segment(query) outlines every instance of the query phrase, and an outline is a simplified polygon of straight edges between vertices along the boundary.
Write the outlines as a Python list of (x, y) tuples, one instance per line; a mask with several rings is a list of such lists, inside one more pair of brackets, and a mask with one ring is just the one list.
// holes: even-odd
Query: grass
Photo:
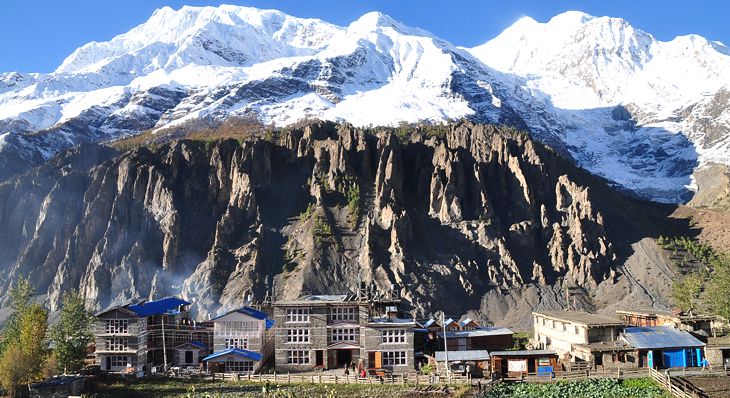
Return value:
[[(363, 398), (390, 398), (405, 397), (412, 387), (400, 385), (383, 385), (377, 384), (371, 385), (359, 384), (317, 384), (303, 383), (281, 384), (271, 384), (244, 382), (234, 382), (150, 378), (128, 384), (118, 383), (100, 386), (100, 391), (96, 394), (96, 398), (169, 398), (222, 398), (245, 397), (295, 398), (299, 397), (314, 398), (358, 397)], [(456, 396), (465, 392), (458, 390)]]

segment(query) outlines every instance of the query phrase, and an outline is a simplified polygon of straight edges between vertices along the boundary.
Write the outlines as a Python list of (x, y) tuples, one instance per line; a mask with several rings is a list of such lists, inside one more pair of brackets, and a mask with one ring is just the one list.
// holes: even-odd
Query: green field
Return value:
[(486, 398), (606, 398), (671, 398), (666, 391), (649, 378), (644, 379), (628, 379), (619, 381), (612, 379), (597, 379), (574, 382), (559, 382), (548, 384), (510, 383), (502, 383), (497, 385), (483, 397)]
[[(146, 379), (127, 384), (117, 383), (99, 386), (99, 391), (94, 397), (101, 398), (159, 398), (163, 397), (180, 398), (222, 398), (245, 397), (292, 398), (325, 398), (348, 397), (373, 398), (393, 398), (404, 397), (413, 387), (398, 385), (316, 384), (302, 383), (268, 385), (261, 383), (188, 380), (170, 379)], [(263, 391), (268, 386), (268, 392)], [(462, 395), (458, 393), (452, 396)]]

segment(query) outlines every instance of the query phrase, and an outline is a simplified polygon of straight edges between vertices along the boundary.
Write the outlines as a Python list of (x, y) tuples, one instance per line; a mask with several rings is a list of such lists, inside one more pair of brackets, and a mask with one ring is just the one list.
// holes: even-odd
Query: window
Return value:
[(128, 358), (127, 356), (111, 356), (109, 362), (111, 367), (126, 367), (129, 365)]
[(389, 352), (382, 352), (382, 362), (384, 366), (394, 366), (407, 365), (407, 359), (405, 351), (393, 351)]
[(296, 308), (294, 309), (287, 309), (286, 318), (287, 323), (309, 323), (309, 309), (305, 308)]
[(579, 330), (578, 326), (575, 326), (574, 328), (576, 336), (577, 335), (579, 334)]
[(357, 328), (336, 328), (331, 330), (331, 339), (333, 342), (350, 341), (357, 341)]
[(248, 321), (227, 321), (221, 323), (221, 332), (224, 334), (229, 334), (234, 333), (238, 334), (244, 332), (258, 332), (258, 322)]
[(403, 329), (395, 329), (393, 330), (383, 330), (382, 335), (382, 343), (406, 343), (406, 331)]
[(124, 334), (128, 333), (128, 319), (115, 319), (113, 320), (106, 320), (106, 333), (111, 334)]
[(567, 324), (563, 322), (562, 325), (562, 331), (565, 332), (567, 331)]
[(254, 365), (252, 361), (225, 361), (225, 371), (232, 373), (252, 373)]
[(331, 322), (340, 321), (356, 321), (358, 312), (356, 307), (332, 307), (331, 310)]
[(287, 351), (287, 364), (310, 364), (309, 351), (304, 351), (298, 350), (300, 351)]
[(106, 351), (126, 351), (128, 348), (128, 338), (110, 337), (112, 338), (106, 338)]
[(247, 350), (249, 346), (248, 343), (248, 339), (240, 338), (226, 338), (225, 341), (225, 345), (226, 349), (234, 348), (238, 348)]
[(309, 343), (309, 329), (286, 329), (286, 343)]

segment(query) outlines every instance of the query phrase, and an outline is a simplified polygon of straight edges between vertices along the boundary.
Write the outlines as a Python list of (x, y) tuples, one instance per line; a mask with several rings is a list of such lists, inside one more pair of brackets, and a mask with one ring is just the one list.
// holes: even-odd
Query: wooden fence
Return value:
[(448, 384), (468, 384), (472, 382), (469, 377), (458, 375), (453, 375), (449, 378), (444, 376), (407, 374), (399, 375), (388, 375), (380, 377), (372, 376), (363, 378), (349, 375), (341, 376), (330, 374), (279, 374), (275, 373), (271, 374), (244, 374), (222, 373), (216, 373), (209, 375), (214, 379), (233, 381), (262, 382), (268, 382), (281, 384), (296, 383), (331, 384), (341, 384), (345, 383), (360, 384), (398, 384), (421, 385)]
[(601, 371), (590, 370), (576, 371), (566, 371), (543, 374), (533, 373), (527, 373), (520, 377), (514, 377), (504, 378), (508, 381), (520, 381), (540, 383), (547, 383), (557, 381), (577, 381), (589, 379), (616, 378), (614, 379), (640, 378), (649, 377), (649, 369), (641, 368), (639, 369), (601, 370)]
[(650, 374), (652, 378), (670, 392), (673, 397), (678, 398), (707, 398), (708, 396), (703, 391), (698, 389), (693, 385), (685, 380), (677, 377), (673, 377), (668, 374), (662, 373), (653, 369), (650, 369)]

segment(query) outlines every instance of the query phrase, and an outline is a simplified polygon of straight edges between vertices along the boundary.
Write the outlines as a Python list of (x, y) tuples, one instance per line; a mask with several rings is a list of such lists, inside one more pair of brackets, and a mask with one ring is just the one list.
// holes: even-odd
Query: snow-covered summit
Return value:
[(234, 66), (244, 66), (281, 57), (310, 54), (326, 46), (327, 41), (342, 28), (317, 19), (306, 19), (296, 18), (275, 10), (260, 10), (255, 8), (224, 5), (217, 7), (195, 7), (185, 6), (178, 10), (167, 7), (156, 10), (149, 20), (126, 33), (117, 36), (107, 42), (91, 42), (74, 51), (55, 72), (62, 73), (97, 72), (123, 58), (131, 56), (135, 58), (133, 73), (139, 74), (159, 68), (170, 68), (181, 67), (191, 63), (205, 65)]
[(346, 121), (359, 125), (396, 125), (401, 122), (440, 121), (467, 117), (477, 121), (511, 125), (531, 132), (534, 137), (573, 157), (580, 165), (646, 197), (666, 201), (684, 201), (694, 169), (709, 161), (730, 163), (730, 52), (723, 44), (690, 34), (664, 43), (620, 18), (596, 17), (580, 12), (565, 12), (543, 23), (524, 16), (494, 39), (473, 49), (460, 48), (422, 29), (406, 25), (382, 13), (370, 11), (344, 28), (321, 20), (297, 18), (275, 10), (224, 5), (217, 7), (160, 8), (144, 23), (105, 42), (91, 42), (74, 51), (52, 74), (0, 73), (0, 167), (25, 159), (31, 165), (59, 150), (85, 141), (104, 141), (149, 130), (160, 130), (202, 118), (220, 119), (253, 112), (265, 123), (284, 125), (309, 117)]

